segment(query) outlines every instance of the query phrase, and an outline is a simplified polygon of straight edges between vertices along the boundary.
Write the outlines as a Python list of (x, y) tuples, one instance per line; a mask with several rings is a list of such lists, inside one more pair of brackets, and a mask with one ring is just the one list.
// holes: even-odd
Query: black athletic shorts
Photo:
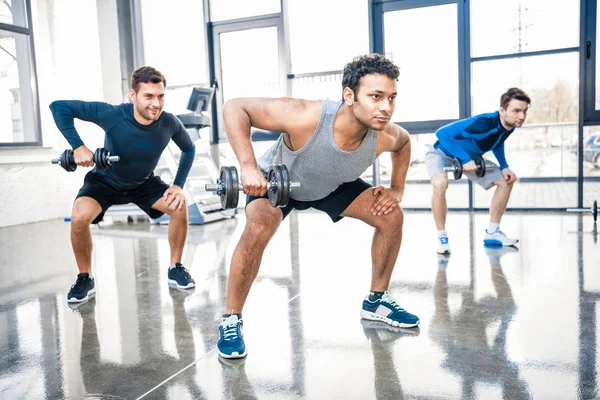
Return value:
[[(281, 208), (283, 215), (282, 220), (294, 209), (303, 210), (311, 208), (326, 212), (333, 222), (337, 222), (343, 218), (341, 215), (352, 202), (365, 190), (373, 186), (359, 178), (355, 181), (342, 184), (333, 192), (324, 198), (319, 200), (311, 201), (300, 201), (291, 198), (286, 207)], [(259, 198), (268, 198), (267, 193), (263, 196), (258, 197), (252, 196), (247, 196), (246, 207), (251, 202)]]
[(90, 197), (96, 200), (102, 208), (102, 211), (92, 223), (96, 224), (102, 220), (107, 209), (114, 205), (133, 203), (135, 204), (153, 219), (158, 218), (165, 213), (151, 208), (154, 203), (161, 198), (169, 186), (157, 176), (152, 175), (148, 180), (137, 188), (124, 190), (115, 188), (109, 184), (101, 177), (90, 171), (85, 176), (84, 184), (79, 191), (76, 199), (82, 197)]

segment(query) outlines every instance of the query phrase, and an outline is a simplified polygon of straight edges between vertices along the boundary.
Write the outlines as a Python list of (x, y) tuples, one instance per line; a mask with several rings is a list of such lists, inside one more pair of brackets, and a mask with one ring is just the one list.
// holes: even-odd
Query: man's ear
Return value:
[(343, 98), (346, 105), (351, 106), (353, 105), (354, 101), (354, 91), (348, 87), (345, 87), (343, 91)]

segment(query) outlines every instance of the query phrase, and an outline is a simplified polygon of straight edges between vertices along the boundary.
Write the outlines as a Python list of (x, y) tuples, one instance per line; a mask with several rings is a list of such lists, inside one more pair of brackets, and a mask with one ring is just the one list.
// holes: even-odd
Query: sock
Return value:
[(80, 275), (84, 277), (86, 277), (87, 274), (87, 278), (93, 279), (93, 275), (90, 273), (79, 273), (78, 276), (79, 277)]
[(370, 292), (369, 299), (369, 301), (374, 302), (372, 301), (380, 300), (383, 295), (386, 292)]
[[(222, 317), (224, 319), (225, 319), (231, 316), (232, 314), (223, 314)], [(240, 313), (238, 314), (233, 314), (234, 315), (235, 315), (239, 318), (237, 319), (242, 319), (242, 314)]]
[(178, 266), (180, 266), (183, 264), (179, 263), (174, 263), (176, 264), (172, 264), (169, 266), (169, 270), (170, 270)]
[(487, 230), (488, 233), (492, 233), (496, 231), (499, 227), (499, 223), (496, 223), (490, 222), (489, 226)]
[(446, 236), (447, 238), (447, 235), (446, 230), (439, 230), (437, 231), (438, 233), (438, 238), (443, 237), (441, 236)]

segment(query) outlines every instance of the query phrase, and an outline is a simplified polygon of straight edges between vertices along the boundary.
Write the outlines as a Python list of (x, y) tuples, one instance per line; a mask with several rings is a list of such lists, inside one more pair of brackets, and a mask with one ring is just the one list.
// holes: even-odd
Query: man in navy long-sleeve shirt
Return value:
[[(513, 246), (519, 241), (506, 236), (499, 228), (501, 218), (505, 211), (513, 185), (517, 178), (514, 172), (509, 168), (504, 151), (504, 142), (514, 131), (516, 127), (521, 127), (525, 120), (531, 101), (527, 94), (518, 88), (511, 88), (501, 96), (499, 111), (479, 115), (452, 123), (442, 127), (436, 131), (437, 141), (426, 154), (426, 166), (433, 186), (432, 209), (438, 233), (439, 245), (437, 252), (441, 254), (450, 254), (449, 240), (445, 229), (447, 206), (445, 194), (448, 186), (448, 178), (444, 168), (452, 166), (453, 159), (458, 159), (463, 166), (463, 171), (468, 178), (487, 190), (494, 186), (497, 186), (490, 204), (490, 223), (485, 233), (484, 245)], [(486, 174), (482, 177), (477, 177), (475, 160), (491, 150), (499, 163), (498, 165), (486, 159)]]
[[(91, 271), (92, 241), (89, 225), (101, 221), (107, 209), (113, 205), (135, 203), (152, 218), (157, 218), (165, 213), (170, 216), (168, 238), (171, 251), (171, 263), (168, 274), (168, 284), (185, 289), (195, 287), (195, 282), (180, 261), (187, 236), (188, 224), (186, 200), (182, 189), (192, 165), (195, 154), (195, 147), (182, 123), (172, 114), (163, 111), (166, 80), (160, 72), (151, 67), (142, 67), (132, 73), (130, 95), (131, 103), (113, 105), (101, 102), (67, 101), (54, 101), (50, 106), (56, 125), (74, 150), (75, 163), (79, 166), (93, 166), (93, 152), (85, 146), (74, 126), (74, 118), (98, 124), (105, 132), (104, 147), (113, 154), (120, 156), (119, 162), (111, 165), (107, 170), (101, 171), (96, 168), (86, 174), (85, 181), (74, 202), (71, 221), (71, 241), (79, 271), (78, 278), (66, 297), (69, 303), (82, 303), (95, 293), (95, 284)], [(153, 173), (163, 152), (172, 139), (182, 151), (177, 172), (172, 187), (168, 185)]]

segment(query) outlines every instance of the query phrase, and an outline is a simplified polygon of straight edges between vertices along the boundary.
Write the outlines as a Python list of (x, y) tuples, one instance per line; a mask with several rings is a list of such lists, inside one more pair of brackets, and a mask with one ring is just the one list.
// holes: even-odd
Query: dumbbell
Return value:
[[(286, 166), (281, 164), (274, 164), (269, 167), (267, 177), (267, 191), (270, 204), (274, 207), (284, 207), (288, 204), (290, 197), (290, 191), (301, 186), (299, 182), (290, 182), (289, 172)], [(243, 186), (239, 181), (237, 167), (229, 166), (221, 166), (219, 177), (216, 184), (206, 184), (204, 190), (214, 192), (220, 196), (221, 205), (224, 209), (237, 208), (239, 196), (239, 191), (243, 190)]]
[(592, 207), (590, 208), (574, 208), (566, 209), (567, 212), (576, 213), (590, 213), (592, 214), (594, 223), (596, 223), (598, 215), (598, 205), (597, 201), (594, 201)]
[[(120, 156), (111, 156), (109, 151), (103, 148), (98, 148), (95, 152), (92, 159), (97, 169), (102, 171), (107, 169), (111, 164), (120, 160)], [(69, 172), (74, 172), (77, 168), (74, 158), (73, 149), (68, 149), (63, 152), (59, 158), (53, 159), (51, 160), (52, 164), (58, 164), (64, 169)]]
[[(444, 167), (444, 172), (453, 172), (453, 177), (457, 180), (461, 179), (463, 172), (463, 166), (461, 161), (457, 158), (452, 160), (452, 167)], [(483, 157), (479, 157), (474, 160), (476, 165), (476, 169), (475, 174), (478, 177), (484, 177), (486, 172), (486, 166), (485, 161)]]

